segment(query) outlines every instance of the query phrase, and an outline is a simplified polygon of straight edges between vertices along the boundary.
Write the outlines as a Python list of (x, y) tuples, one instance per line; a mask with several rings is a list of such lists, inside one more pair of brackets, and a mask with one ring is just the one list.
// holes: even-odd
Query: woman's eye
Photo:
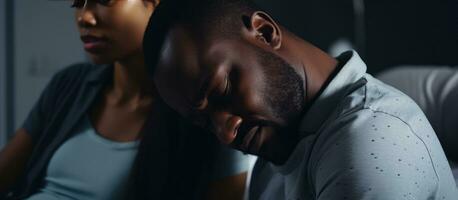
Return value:
[(113, 1), (111, 0), (96, 0), (97, 2), (98, 3), (102, 5), (108, 5)]
[(111, 4), (113, 0), (73, 0), (73, 2), (71, 6), (73, 8), (81, 8), (85, 6), (83, 5), (87, 2), (85, 1), (92, 1), (96, 3), (101, 5), (105, 5), (106, 6)]

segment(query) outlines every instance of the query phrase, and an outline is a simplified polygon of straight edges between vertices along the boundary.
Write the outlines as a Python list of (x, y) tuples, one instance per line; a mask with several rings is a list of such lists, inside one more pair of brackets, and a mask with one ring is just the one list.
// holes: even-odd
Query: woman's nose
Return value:
[(96, 25), (97, 23), (97, 21), (94, 13), (92, 9), (86, 6), (83, 6), (77, 15), (77, 22), (80, 27), (91, 27)]
[(214, 127), (214, 131), (218, 139), (223, 143), (228, 145), (232, 143), (236, 137), (237, 135), (238, 128), (239, 128), (242, 122), (242, 118), (240, 116), (234, 115), (228, 112), (213, 112), (210, 117)]

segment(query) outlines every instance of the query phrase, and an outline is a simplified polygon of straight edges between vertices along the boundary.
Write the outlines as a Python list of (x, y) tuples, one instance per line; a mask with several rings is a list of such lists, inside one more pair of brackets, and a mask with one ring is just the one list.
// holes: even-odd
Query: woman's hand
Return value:
[(25, 129), (19, 129), (15, 134), (11, 141), (7, 144), (5, 148), (1, 150), (0, 155), (0, 194), (7, 193), (15, 183), (17, 183), (18, 179), (24, 171), (28, 160), (29, 159), (33, 149), (33, 144), (32, 137), (27, 133)]

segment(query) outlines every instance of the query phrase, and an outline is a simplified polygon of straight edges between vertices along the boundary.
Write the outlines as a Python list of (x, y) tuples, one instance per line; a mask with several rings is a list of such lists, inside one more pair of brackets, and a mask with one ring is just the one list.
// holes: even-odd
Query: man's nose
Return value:
[(232, 143), (236, 137), (238, 129), (240, 126), (242, 122), (242, 118), (239, 116), (230, 113), (228, 112), (220, 111), (218, 112), (213, 112), (211, 115), (211, 120), (213, 124), (214, 127), (214, 131), (219, 140), (223, 143), (228, 145)]

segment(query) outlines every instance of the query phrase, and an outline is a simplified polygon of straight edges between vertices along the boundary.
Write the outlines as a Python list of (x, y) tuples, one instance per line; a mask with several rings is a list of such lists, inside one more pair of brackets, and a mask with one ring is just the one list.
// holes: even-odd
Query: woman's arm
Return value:
[(246, 186), (247, 172), (244, 172), (239, 174), (227, 177), (222, 178), (222, 179), (211, 182), (208, 188), (207, 196), (207, 200), (242, 200), (244, 196)]
[(247, 179), (249, 172), (253, 167), (257, 157), (246, 155), (239, 151), (226, 146), (220, 144), (218, 148), (212, 168), (213, 168), (211, 173), (209, 173), (210, 181), (208, 185), (206, 194), (207, 200), (223, 200), (227, 199), (236, 200), (241, 200), (244, 198), (244, 194), (247, 193), (246, 189), (247, 183)]
[(12, 139), (0, 153), (0, 194), (8, 192), (17, 182), (20, 177), (24, 171), (28, 160), (32, 152), (33, 146), (32, 137), (27, 133), (25, 129), (19, 129), (15, 134), (15, 135)]

